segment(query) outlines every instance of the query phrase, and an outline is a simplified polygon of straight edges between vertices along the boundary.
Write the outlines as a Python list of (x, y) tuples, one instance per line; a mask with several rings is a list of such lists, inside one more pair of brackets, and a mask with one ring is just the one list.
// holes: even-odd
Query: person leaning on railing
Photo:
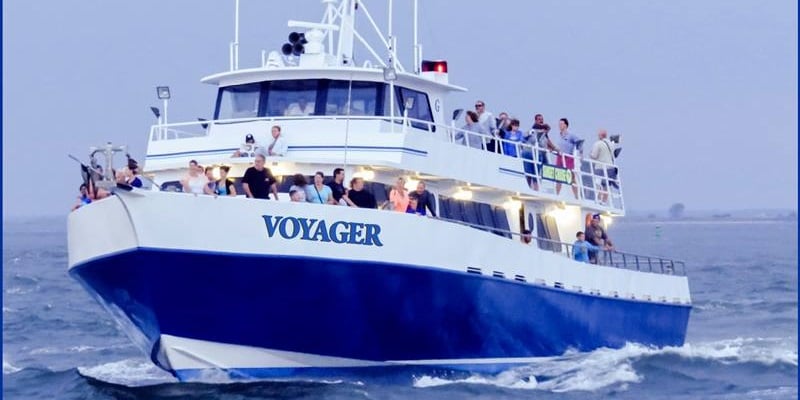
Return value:
[(543, 165), (548, 164), (548, 160), (547, 155), (548, 151), (557, 151), (557, 149), (549, 137), (550, 126), (544, 122), (544, 118), (542, 114), (536, 114), (534, 123), (530, 132), (524, 137), (524, 141), (538, 149), (535, 154), (527, 147), (523, 149), (521, 155), (523, 159), (533, 161), (523, 163), (524, 169), (529, 186), (534, 190), (539, 191), (539, 178), (540, 180)]
[(504, 131), (504, 140), (502, 144), (503, 154), (513, 157), (517, 157), (517, 143), (522, 142), (523, 140), (523, 132), (519, 130), (520, 122), (518, 119), (514, 118), (510, 120), (508, 125), (508, 129)]
[(455, 141), (460, 144), (479, 149), (483, 149), (483, 138), (488, 136), (488, 134), (478, 122), (479, 119), (478, 114), (473, 111), (467, 111), (465, 118), (467, 124), (460, 129), (463, 129), (455, 134)]
[(377, 205), (375, 197), (364, 188), (364, 180), (358, 177), (351, 179), (350, 188), (345, 194), (342, 198), (350, 207), (367, 208), (376, 209)]
[(227, 177), (230, 170), (229, 166), (224, 165), (220, 167), (219, 171), (220, 179), (216, 183), (215, 192), (213, 192), (217, 195), (224, 196), (237, 196), (237, 194), (233, 180), (232, 180)]
[(430, 216), (437, 217), (434, 195), (426, 190), (426, 185), (424, 181), (419, 181), (416, 188), (415, 193), (418, 199), (417, 211), (423, 214), (426, 214), (426, 209), (429, 210)]
[(576, 241), (572, 244), (573, 258), (577, 261), (584, 262), (588, 263), (590, 261), (589, 254), (590, 250), (596, 254), (602, 248), (586, 241), (584, 232), (580, 231), (576, 233)]
[[(614, 246), (601, 224), (601, 219), (599, 214), (594, 214), (589, 225), (586, 230), (587, 241), (591, 244), (600, 248), (600, 250), (612, 251), (614, 250)], [(600, 251), (590, 250), (588, 253), (589, 261), (594, 264), (598, 264), (599, 262), (598, 256)]]

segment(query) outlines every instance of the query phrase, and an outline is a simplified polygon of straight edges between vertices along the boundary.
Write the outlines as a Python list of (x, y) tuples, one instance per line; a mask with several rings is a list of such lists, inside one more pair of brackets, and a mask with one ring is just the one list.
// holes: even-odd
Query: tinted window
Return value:
[[(371, 116), (377, 115), (378, 106), (377, 102), (378, 96), (379, 84), (371, 82), (354, 82), (344, 81), (331, 81), (328, 86), (327, 97), (324, 111), (325, 115), (349, 115), (360, 116), (368, 115)], [(348, 93), (351, 105), (348, 111)]]
[(259, 108), (260, 92), (261, 85), (258, 83), (250, 84), (226, 87), (220, 89), (219, 100), (219, 104), (216, 119), (225, 119), (242, 118), (257, 117)]
[(318, 80), (288, 80), (284, 81), (274, 81), (269, 84), (269, 90), (267, 98), (266, 113), (267, 116), (297, 116), (314, 115), (316, 106), (317, 98)]
[[(407, 100), (413, 101), (412, 107), (408, 111), (408, 118), (425, 121), (433, 122), (432, 114), (427, 94), (414, 90), (400, 87), (399, 92), (400, 102), (399, 106), (404, 113)], [(428, 129), (435, 130), (433, 126), (431, 125), (415, 121), (410, 124), (413, 126), (420, 129)]]

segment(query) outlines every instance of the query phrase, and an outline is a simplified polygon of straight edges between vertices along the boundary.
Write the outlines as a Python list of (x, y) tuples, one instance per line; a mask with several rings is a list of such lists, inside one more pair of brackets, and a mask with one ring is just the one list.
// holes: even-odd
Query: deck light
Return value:
[(150, 109), (152, 113), (153, 113), (156, 118), (160, 120), (160, 115), (161, 117), (160, 111), (157, 107), (151, 106)]
[(409, 191), (410, 192), (415, 191), (419, 182), (418, 180), (412, 178), (408, 178), (406, 181), (405, 185), (405, 189)]
[(159, 86), (155, 89), (157, 89), (157, 93), (158, 99), (166, 100), (171, 98), (170, 92), (170, 88), (167, 86)]
[[(163, 120), (161, 121), (162, 125), (168, 125), (168, 103), (171, 96), (170, 90), (169, 86), (156, 86), (158, 100), (159, 99), (163, 101)], [(166, 130), (163, 130), (161, 135), (166, 134)]]
[(453, 194), (453, 198), (457, 200), (471, 200), (473, 197), (473, 193), (472, 191), (467, 189), (460, 188), (457, 192)]
[(395, 68), (391, 67), (385, 67), (387, 68), (383, 68), (383, 72), (384, 80), (387, 81), (393, 81), (397, 80), (397, 76)]
[(505, 202), (503, 204), (504, 209), (509, 210), (519, 210), (522, 206), (522, 205), (521, 201), (511, 198), (510, 198)]
[(375, 173), (373, 170), (369, 169), (364, 169), (353, 174), (353, 177), (358, 178), (360, 178), (366, 181), (373, 181), (375, 177)]

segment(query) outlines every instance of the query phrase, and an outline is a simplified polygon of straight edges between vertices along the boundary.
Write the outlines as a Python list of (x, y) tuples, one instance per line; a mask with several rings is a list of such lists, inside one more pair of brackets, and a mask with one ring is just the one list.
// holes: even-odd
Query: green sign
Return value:
[(572, 184), (572, 172), (568, 169), (563, 168), (550, 165), (543, 165), (541, 171), (542, 175), (542, 179), (568, 184)]

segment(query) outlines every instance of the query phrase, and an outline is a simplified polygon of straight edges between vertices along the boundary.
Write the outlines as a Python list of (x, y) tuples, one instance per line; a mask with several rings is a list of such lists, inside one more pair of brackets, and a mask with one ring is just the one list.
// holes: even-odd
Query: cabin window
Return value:
[(413, 105), (408, 111), (408, 118), (420, 121), (413, 121), (410, 124), (416, 128), (435, 131), (435, 127), (431, 124), (420, 122), (423, 121), (433, 122), (433, 119), (428, 97), (425, 93), (406, 88), (400, 87), (398, 91), (399, 93), (399, 104), (401, 112), (405, 112), (406, 101), (409, 99), (413, 99)]
[(257, 117), (259, 108), (261, 87), (259, 83), (232, 86), (221, 88), (218, 97), (218, 104), (215, 119), (228, 119)]
[(439, 213), (442, 218), (465, 222), (470, 224), (474, 228), (489, 231), (498, 235), (510, 238), (509, 226), (505, 210), (499, 206), (494, 206), (484, 203), (454, 199), (441, 196), (439, 199)]
[(299, 116), (318, 115), (317, 103), (319, 80), (309, 79), (307, 80), (290, 80), (274, 81), (269, 84), (269, 89), (267, 97), (266, 112), (266, 116)]
[[(351, 81), (331, 81), (328, 86), (325, 110), (325, 115), (348, 115), (359, 116), (371, 116), (378, 115), (378, 106), (377, 101), (380, 84), (372, 82), (353, 81), (351, 86)], [(348, 92), (350, 99), (350, 106), (348, 111)]]

